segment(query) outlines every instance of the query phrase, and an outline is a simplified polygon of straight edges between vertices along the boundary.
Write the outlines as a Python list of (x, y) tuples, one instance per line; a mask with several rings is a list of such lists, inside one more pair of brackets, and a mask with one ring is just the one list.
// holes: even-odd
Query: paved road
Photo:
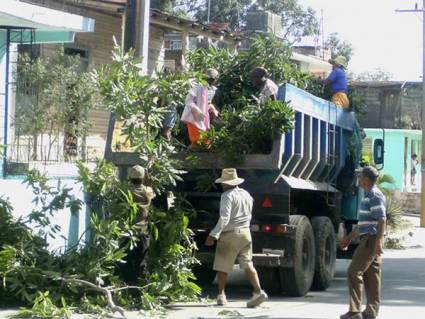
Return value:
[[(332, 286), (325, 292), (313, 292), (302, 298), (273, 297), (261, 307), (256, 309), (247, 309), (244, 304), (250, 296), (249, 286), (240, 272), (234, 273), (231, 278), (231, 283), (228, 288), (228, 294), (229, 304), (225, 307), (214, 307), (215, 287), (211, 287), (204, 293), (211, 298), (207, 303), (174, 305), (166, 315), (154, 317), (158, 318), (183, 319), (208, 319), (235, 318), (258, 319), (338, 319), (339, 315), (347, 311), (347, 301), (348, 297), (345, 272), (350, 261), (338, 260), (335, 279)], [(386, 251), (384, 256), (383, 273), (383, 302), (379, 319), (425, 319), (425, 229), (416, 228), (413, 232), (414, 236), (408, 240), (407, 245), (412, 247), (406, 250)], [(127, 318), (153, 318), (150, 314), (129, 313)], [(6, 312), (0, 310), (0, 319), (6, 318)], [(410, 218), (414, 223), (419, 224), (418, 218)]]
[[(348, 295), (346, 285), (346, 270), (350, 261), (338, 260), (335, 279), (332, 286), (325, 292), (313, 292), (302, 298), (296, 298), (274, 297), (260, 308), (254, 309), (245, 309), (245, 302), (250, 296), (249, 287), (243, 278), (243, 274), (237, 273), (232, 276), (232, 285), (228, 287), (228, 297), (231, 301), (226, 308), (215, 307), (212, 303), (184, 305), (175, 307), (168, 317), (173, 319), (230, 318), (271, 319), (330, 319), (339, 318), (339, 315), (347, 311), (347, 301)], [(425, 229), (416, 228), (413, 232), (414, 236), (408, 240), (407, 244), (411, 249), (385, 252), (383, 270), (383, 302), (379, 318), (388, 319), (425, 319)], [(213, 286), (208, 292), (211, 298), (215, 298), (215, 290)], [(418, 224), (418, 218), (409, 218), (413, 223)], [(227, 311), (227, 316), (220, 315), (223, 310)]]

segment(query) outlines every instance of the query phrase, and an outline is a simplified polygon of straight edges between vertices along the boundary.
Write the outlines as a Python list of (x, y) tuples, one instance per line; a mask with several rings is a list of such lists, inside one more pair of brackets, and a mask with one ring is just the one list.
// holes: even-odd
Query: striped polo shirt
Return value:
[(363, 199), (361, 202), (359, 215), (358, 230), (361, 235), (373, 235), (377, 234), (377, 230), (378, 220), (381, 219), (386, 218), (386, 202), (385, 197), (381, 191), (375, 185), (370, 191), (366, 191)]

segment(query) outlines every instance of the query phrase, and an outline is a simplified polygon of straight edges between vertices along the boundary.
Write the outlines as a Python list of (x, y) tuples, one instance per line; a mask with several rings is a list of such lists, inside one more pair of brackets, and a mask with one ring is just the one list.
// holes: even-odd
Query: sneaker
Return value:
[(372, 315), (366, 314), (364, 311), (362, 314), (362, 318), (365, 319), (376, 319), (376, 317)]
[(219, 294), (217, 297), (217, 305), (219, 306), (223, 306), (227, 304), (227, 299), (225, 294)]
[(363, 319), (362, 313), (356, 312), (348, 312), (345, 314), (340, 316), (340, 319)]
[(247, 302), (247, 307), (250, 308), (257, 307), (268, 299), (268, 296), (262, 289), (261, 292), (257, 294), (258, 293), (254, 293), (252, 298)]

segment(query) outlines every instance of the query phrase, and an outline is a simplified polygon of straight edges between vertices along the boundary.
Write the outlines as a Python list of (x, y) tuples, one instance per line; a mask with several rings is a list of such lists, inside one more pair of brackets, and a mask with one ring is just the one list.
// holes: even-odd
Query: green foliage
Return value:
[(228, 164), (240, 164), (244, 159), (244, 155), (255, 153), (269, 153), (271, 150), (272, 142), (281, 135), (289, 131), (293, 126), (292, 124), (294, 113), (290, 106), (282, 102), (270, 100), (261, 104), (253, 104), (247, 105), (244, 109), (239, 112), (224, 111), (222, 114), (223, 122), (221, 127), (212, 129), (205, 134), (206, 138), (211, 141), (210, 151), (220, 154)]
[(311, 75), (300, 71), (296, 65), (291, 61), (292, 51), (289, 44), (280, 40), (271, 34), (254, 36), (249, 50), (241, 52), (235, 56), (230, 50), (212, 48), (208, 49), (199, 49), (188, 53), (188, 60), (193, 70), (200, 73), (204, 73), (207, 68), (215, 68), (220, 71), (220, 76), (218, 84), (218, 90), (216, 94), (216, 103), (221, 109), (232, 108), (238, 110), (242, 109), (248, 104), (253, 103), (252, 96), (257, 93), (250, 83), (250, 74), (253, 69), (259, 66), (265, 67), (270, 74), (270, 78), (278, 84), (290, 83), (302, 89), (308, 88), (313, 78)]
[[(232, 30), (236, 29), (245, 28), (247, 21), (247, 15), (250, 10), (266, 10), (282, 17), (282, 35), (286, 40), (290, 40), (295, 42), (306, 36), (313, 36), (318, 34), (320, 30), (319, 23), (316, 13), (311, 7), (306, 8), (300, 4), (298, 0), (266, 0), (255, 2), (248, 0), (233, 1), (219, 0), (211, 0), (210, 11), (210, 21), (217, 23), (227, 23)], [(183, 6), (191, 14), (201, 21), (207, 21), (208, 9), (204, 2), (182, 0), (180, 1), (171, 1), (176, 6)]]
[(350, 61), (354, 53), (354, 49), (352, 44), (350, 42), (341, 40), (338, 33), (331, 33), (328, 37), (325, 44), (325, 48), (330, 49), (332, 58), (333, 59), (341, 55), (345, 57), (346, 57), (347, 61)]
[[(89, 200), (88, 205), (92, 212), (89, 240), (74, 247), (69, 247), (60, 254), (48, 250), (46, 236), (57, 236), (57, 226), (53, 225), (50, 219), (58, 210), (75, 205), (67, 189), (60, 186), (50, 187), (47, 178), (35, 171), (31, 171), (25, 182), (34, 190), (36, 206), (26, 219), (13, 220), (13, 210), (7, 200), (0, 199), (0, 217), (4, 222), (0, 224), (0, 278), (2, 282), (0, 297), (10, 297), (4, 301), (20, 301), (32, 307), (23, 309), (19, 315), (46, 318), (61, 318), (73, 311), (81, 311), (95, 313), (102, 313), (104, 308), (114, 309), (106, 297), (106, 291), (110, 292), (117, 305), (127, 308), (136, 308), (152, 309), (172, 301), (193, 299), (199, 295), (201, 289), (192, 282), (194, 278), (190, 268), (197, 261), (193, 256), (194, 244), (191, 231), (188, 227), (188, 215), (191, 211), (180, 204), (166, 213), (155, 207), (152, 212), (151, 225), (153, 241), (148, 274), (135, 273), (136, 283), (125, 281), (126, 264), (128, 254), (137, 248), (141, 234), (140, 228), (136, 226), (139, 211), (128, 185), (117, 180), (114, 165), (101, 160), (94, 171), (90, 171), (85, 165), (79, 164), (80, 179)], [(36, 232), (31, 231), (26, 225), (30, 223), (35, 227)], [(92, 286), (97, 287), (93, 292)]]
[[(17, 88), (17, 106), (15, 120), (17, 135), (32, 135), (36, 139), (38, 135), (45, 133), (56, 139), (60, 133), (66, 133), (76, 138), (86, 136), (90, 125), (87, 116), (89, 110), (98, 106), (98, 97), (96, 88), (91, 81), (88, 72), (82, 72), (80, 56), (66, 56), (62, 50), (49, 57), (42, 56), (34, 59), (27, 55), (20, 55), (17, 70), (18, 75)], [(37, 156), (36, 144), (34, 145), (33, 156)]]
[(139, 154), (141, 163), (149, 172), (155, 191), (161, 193), (169, 184), (173, 185), (179, 180), (183, 171), (179, 169), (180, 164), (173, 156), (176, 152), (176, 148), (166, 140), (157, 138), (162, 126), (162, 120), (165, 112), (174, 107), (179, 108), (184, 104), (184, 98), (191, 82), (182, 76), (164, 76), (152, 77), (140, 74), (139, 61), (134, 56), (133, 52), (124, 53), (119, 46), (116, 46), (113, 53), (113, 63), (105, 67), (98, 72), (93, 72), (93, 79), (98, 83), (105, 105), (115, 114), (116, 120), (123, 123), (123, 132), (131, 148)]
[(30, 310), (24, 308), (16, 315), (12, 316), (12, 318), (36, 318), (59, 319), (71, 319), (72, 315), (71, 311), (68, 307), (66, 303), (65, 298), (61, 297), (61, 307), (56, 306), (49, 297), (49, 293), (47, 290), (45, 293), (38, 292), (38, 296), (35, 298), (33, 306)]
[(229, 163), (240, 163), (246, 154), (255, 153), (270, 153), (272, 141), (280, 135), (292, 128), (293, 112), (286, 103), (269, 101), (260, 105), (251, 97), (258, 93), (251, 85), (249, 77), (252, 70), (258, 66), (263, 66), (268, 70), (272, 79), (279, 84), (290, 83), (303, 89), (319, 90), (311, 75), (302, 72), (291, 61), (292, 51), (288, 44), (279, 40), (274, 35), (254, 36), (250, 50), (235, 55), (229, 51), (212, 48), (206, 50), (200, 49), (189, 53), (188, 59), (192, 67), (196, 72), (203, 73), (208, 68), (214, 67), (219, 70), (220, 74), (216, 96), (216, 104), (221, 108), (221, 121), (209, 130), (205, 135), (211, 143), (209, 150), (218, 153)]
[(152, 284), (148, 287), (147, 293), (151, 296), (159, 296), (167, 303), (175, 300), (188, 301), (198, 297), (202, 290), (193, 282), (195, 278), (191, 270), (192, 266), (198, 263), (193, 253), (196, 248), (195, 242), (193, 240), (193, 232), (188, 228), (189, 222), (189, 215), (192, 211), (188, 203), (179, 198), (175, 206), (166, 213), (159, 210), (154, 209), (151, 216), (151, 229), (152, 239), (151, 248), (149, 252), (149, 268), (151, 271), (148, 282)]
[(394, 178), (390, 175), (386, 174), (381, 174), (378, 179), (376, 184), (386, 197), (386, 207), (387, 221), (387, 225), (392, 231), (396, 231), (402, 224), (403, 219), (402, 216), (403, 210), (399, 203), (394, 199), (394, 195), (392, 191), (394, 188), (395, 182)]

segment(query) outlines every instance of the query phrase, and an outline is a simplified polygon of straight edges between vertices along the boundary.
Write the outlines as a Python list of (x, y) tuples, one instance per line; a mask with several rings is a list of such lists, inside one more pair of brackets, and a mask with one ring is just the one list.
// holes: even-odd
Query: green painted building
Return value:
[[(364, 129), (367, 136), (363, 143), (363, 153), (366, 160), (373, 163), (373, 144), (375, 139), (383, 138), (385, 143), (384, 167), (381, 172), (392, 176), (395, 181), (395, 188), (403, 192), (420, 192), (421, 165), (420, 167), (422, 153), (421, 146), (422, 136), (422, 132), (418, 130), (390, 129)], [(412, 159), (412, 155), (417, 155), (417, 165)], [(417, 174), (410, 174), (414, 166)]]

